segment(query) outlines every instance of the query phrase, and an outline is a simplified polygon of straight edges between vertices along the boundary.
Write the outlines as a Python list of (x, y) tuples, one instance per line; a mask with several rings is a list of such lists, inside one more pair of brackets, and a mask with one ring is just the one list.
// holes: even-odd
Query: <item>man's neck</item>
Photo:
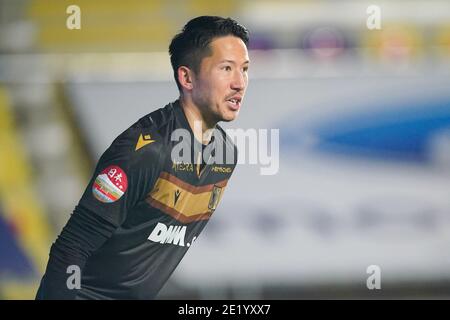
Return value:
[(201, 142), (205, 145), (210, 142), (213, 130), (210, 129), (215, 128), (216, 123), (209, 122), (205, 119), (200, 110), (193, 102), (191, 99), (182, 95), (179, 99), (180, 100), (180, 104), (183, 110), (196, 139)]

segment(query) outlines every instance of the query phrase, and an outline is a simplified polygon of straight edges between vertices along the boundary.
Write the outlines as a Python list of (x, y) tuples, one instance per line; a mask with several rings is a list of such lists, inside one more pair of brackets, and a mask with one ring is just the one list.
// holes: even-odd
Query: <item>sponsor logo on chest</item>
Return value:
[[(163, 223), (158, 223), (155, 227), (147, 239), (153, 242), (158, 242), (162, 244), (170, 244), (179, 246), (183, 247), (185, 246), (190, 247), (191, 243), (186, 243), (185, 245), (186, 226), (175, 226), (171, 225), (167, 226)], [(194, 236), (193, 241), (197, 238)]]

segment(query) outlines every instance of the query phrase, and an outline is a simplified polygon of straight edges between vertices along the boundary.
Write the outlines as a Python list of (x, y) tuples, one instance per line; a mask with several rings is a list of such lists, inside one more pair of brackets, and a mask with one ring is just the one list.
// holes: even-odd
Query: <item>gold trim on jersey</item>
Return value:
[(209, 219), (223, 196), (223, 192), (228, 180), (226, 179), (214, 184), (210, 184), (202, 186), (194, 186), (166, 172), (162, 172), (159, 177), (153, 189), (147, 197), (146, 201), (152, 206), (164, 212), (180, 222), (185, 223), (201, 220)]

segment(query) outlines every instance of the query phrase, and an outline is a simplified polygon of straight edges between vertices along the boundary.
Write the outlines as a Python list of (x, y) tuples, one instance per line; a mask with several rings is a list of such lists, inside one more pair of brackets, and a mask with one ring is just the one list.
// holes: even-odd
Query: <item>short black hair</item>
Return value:
[(209, 45), (214, 38), (231, 35), (240, 38), (248, 47), (249, 39), (249, 34), (246, 28), (230, 18), (225, 18), (217, 16), (199, 16), (189, 21), (184, 27), (181, 32), (174, 36), (169, 47), (169, 53), (176, 83), (181, 93), (181, 86), (178, 79), (177, 71), (180, 66), (186, 66), (190, 68), (196, 73), (198, 73), (202, 59), (212, 53)]

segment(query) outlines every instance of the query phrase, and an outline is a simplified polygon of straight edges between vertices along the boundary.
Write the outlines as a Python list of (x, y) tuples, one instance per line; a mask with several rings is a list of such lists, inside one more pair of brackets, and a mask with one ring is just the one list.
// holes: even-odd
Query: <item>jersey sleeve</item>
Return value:
[[(150, 145), (145, 145), (144, 136), (151, 136), (138, 130), (131, 130), (119, 136), (100, 158), (93, 175), (78, 205), (80, 207), (96, 214), (114, 225), (119, 226), (125, 221), (128, 211), (145, 196), (155, 179), (160, 163), (160, 153), (158, 144)], [(146, 142), (152, 141), (148, 144), (155, 142), (150, 139)]]
[(146, 149), (137, 147), (146, 145), (150, 139), (140, 140), (143, 136), (130, 128), (115, 140), (102, 156), (97, 165), (93, 175), (79, 203), (75, 208), (69, 220), (51, 247), (48, 264), (35, 299), (76, 299), (76, 290), (70, 289), (67, 285), (69, 267), (77, 266), (81, 273), (90, 255), (97, 250), (107, 241), (126, 218), (129, 210), (143, 198), (154, 183), (160, 164), (160, 147), (156, 144)]

